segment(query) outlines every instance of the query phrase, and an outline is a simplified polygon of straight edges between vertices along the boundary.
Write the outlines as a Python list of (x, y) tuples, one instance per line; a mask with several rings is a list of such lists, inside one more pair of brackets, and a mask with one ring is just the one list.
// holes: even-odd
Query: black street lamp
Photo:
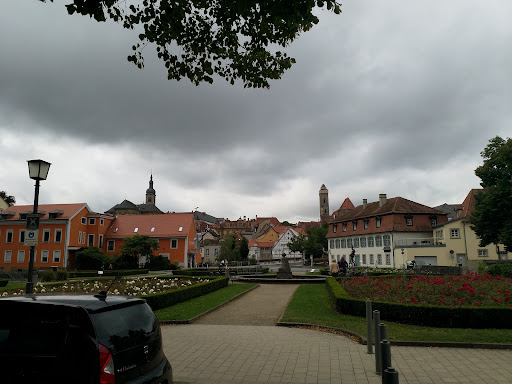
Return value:
[[(29, 175), (31, 179), (36, 180), (35, 189), (33, 211), (33, 215), (38, 215), (39, 184), (40, 180), (46, 180), (50, 166), (51, 164), (45, 161), (37, 159), (39, 160), (28, 160)], [(31, 244), (30, 249), (29, 263), (28, 276), (28, 280), (26, 286), (26, 293), (29, 294), (33, 293), (33, 273), (35, 246)], [(39, 228), (30, 228), (36, 230)], [(38, 227), (38, 219), (37, 222), (37, 227)], [(28, 226), (28, 220), (27, 223)]]

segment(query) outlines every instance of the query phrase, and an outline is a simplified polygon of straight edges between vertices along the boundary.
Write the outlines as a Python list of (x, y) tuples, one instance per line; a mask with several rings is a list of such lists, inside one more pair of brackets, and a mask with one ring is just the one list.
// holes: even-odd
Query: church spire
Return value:
[(149, 187), (146, 191), (146, 204), (151, 204), (155, 205), (156, 196), (156, 192), (153, 187), (153, 182), (152, 171), (151, 174), (149, 183)]

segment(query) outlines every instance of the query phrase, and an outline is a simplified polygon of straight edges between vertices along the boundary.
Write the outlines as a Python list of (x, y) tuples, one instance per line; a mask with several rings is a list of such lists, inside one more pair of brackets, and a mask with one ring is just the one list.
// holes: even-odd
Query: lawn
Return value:
[(199, 315), (228, 301), (238, 295), (256, 286), (258, 284), (249, 283), (251, 284), (233, 284), (210, 293), (172, 306), (155, 311), (156, 315), (160, 321), (182, 321), (191, 319)]
[[(361, 317), (339, 314), (332, 309), (327, 290), (324, 285), (303, 284), (297, 289), (281, 320), (283, 322), (305, 323), (342, 329), (366, 336), (366, 319)], [(512, 343), (512, 329), (476, 329), (442, 328), (424, 327), (384, 321), (387, 326), (387, 332), (389, 340), (412, 341), (470, 342), (493, 343)]]

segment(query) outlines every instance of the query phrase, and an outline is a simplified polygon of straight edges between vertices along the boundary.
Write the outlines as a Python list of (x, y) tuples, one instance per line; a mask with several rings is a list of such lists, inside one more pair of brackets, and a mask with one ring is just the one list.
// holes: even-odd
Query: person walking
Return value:
[(347, 272), (348, 264), (346, 260), (345, 261), (345, 256), (342, 256), (342, 257), (340, 261), (340, 268), (339, 268), (343, 276), (345, 276)]
[(333, 259), (330, 265), (330, 271), (331, 275), (335, 277), (338, 276), (339, 270), (338, 264), (337, 264), (335, 259)]

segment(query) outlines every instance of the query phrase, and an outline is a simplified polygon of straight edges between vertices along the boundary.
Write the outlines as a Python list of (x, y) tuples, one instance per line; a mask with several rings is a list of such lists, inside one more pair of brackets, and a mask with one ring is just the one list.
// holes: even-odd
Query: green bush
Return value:
[(8, 284), (9, 280), (7, 279), (0, 279), (0, 287), (4, 287)]
[(55, 280), (58, 281), (65, 281), (69, 278), (68, 277), (67, 271), (63, 270), (58, 270), (56, 271)]
[(184, 288), (156, 294), (144, 296), (143, 297), (153, 310), (153, 311), (171, 306), (178, 303), (189, 300), (193, 298), (201, 296), (227, 286), (229, 282), (228, 277), (220, 277), (213, 280), (197, 284)]
[(56, 277), (55, 272), (54, 272), (51, 270), (45, 270), (42, 275), (41, 278), (42, 281), (45, 282), (54, 281)]
[(76, 253), (76, 266), (78, 270), (99, 270), (104, 265), (105, 261), (105, 256), (98, 247), (88, 247)]
[(477, 270), (479, 275), (483, 275), (487, 273), (487, 268), (484, 262), (482, 261), (483, 260), (479, 261)]
[[(372, 304), (372, 310), (379, 310), (381, 319), (391, 321), (402, 323), (426, 326), (454, 328), (504, 328), (508, 329), (512, 328), (512, 308), (494, 307), (448, 307), (428, 305), (403, 304), (374, 301)], [(365, 317), (366, 311), (366, 301), (352, 298), (347, 293), (336, 278), (328, 277), (326, 280), (326, 285), (333, 304), (337, 312), (350, 315), (361, 316)]]
[(487, 272), (489, 275), (494, 276), (502, 276), (510, 278), (512, 278), (512, 264), (505, 264), (499, 263), (501, 264), (494, 264), (488, 267)]
[(149, 264), (146, 264), (149, 270), (153, 271), (156, 270), (167, 270), (171, 269), (171, 264), (168, 258), (160, 255), (158, 256), (152, 256), (150, 260)]

